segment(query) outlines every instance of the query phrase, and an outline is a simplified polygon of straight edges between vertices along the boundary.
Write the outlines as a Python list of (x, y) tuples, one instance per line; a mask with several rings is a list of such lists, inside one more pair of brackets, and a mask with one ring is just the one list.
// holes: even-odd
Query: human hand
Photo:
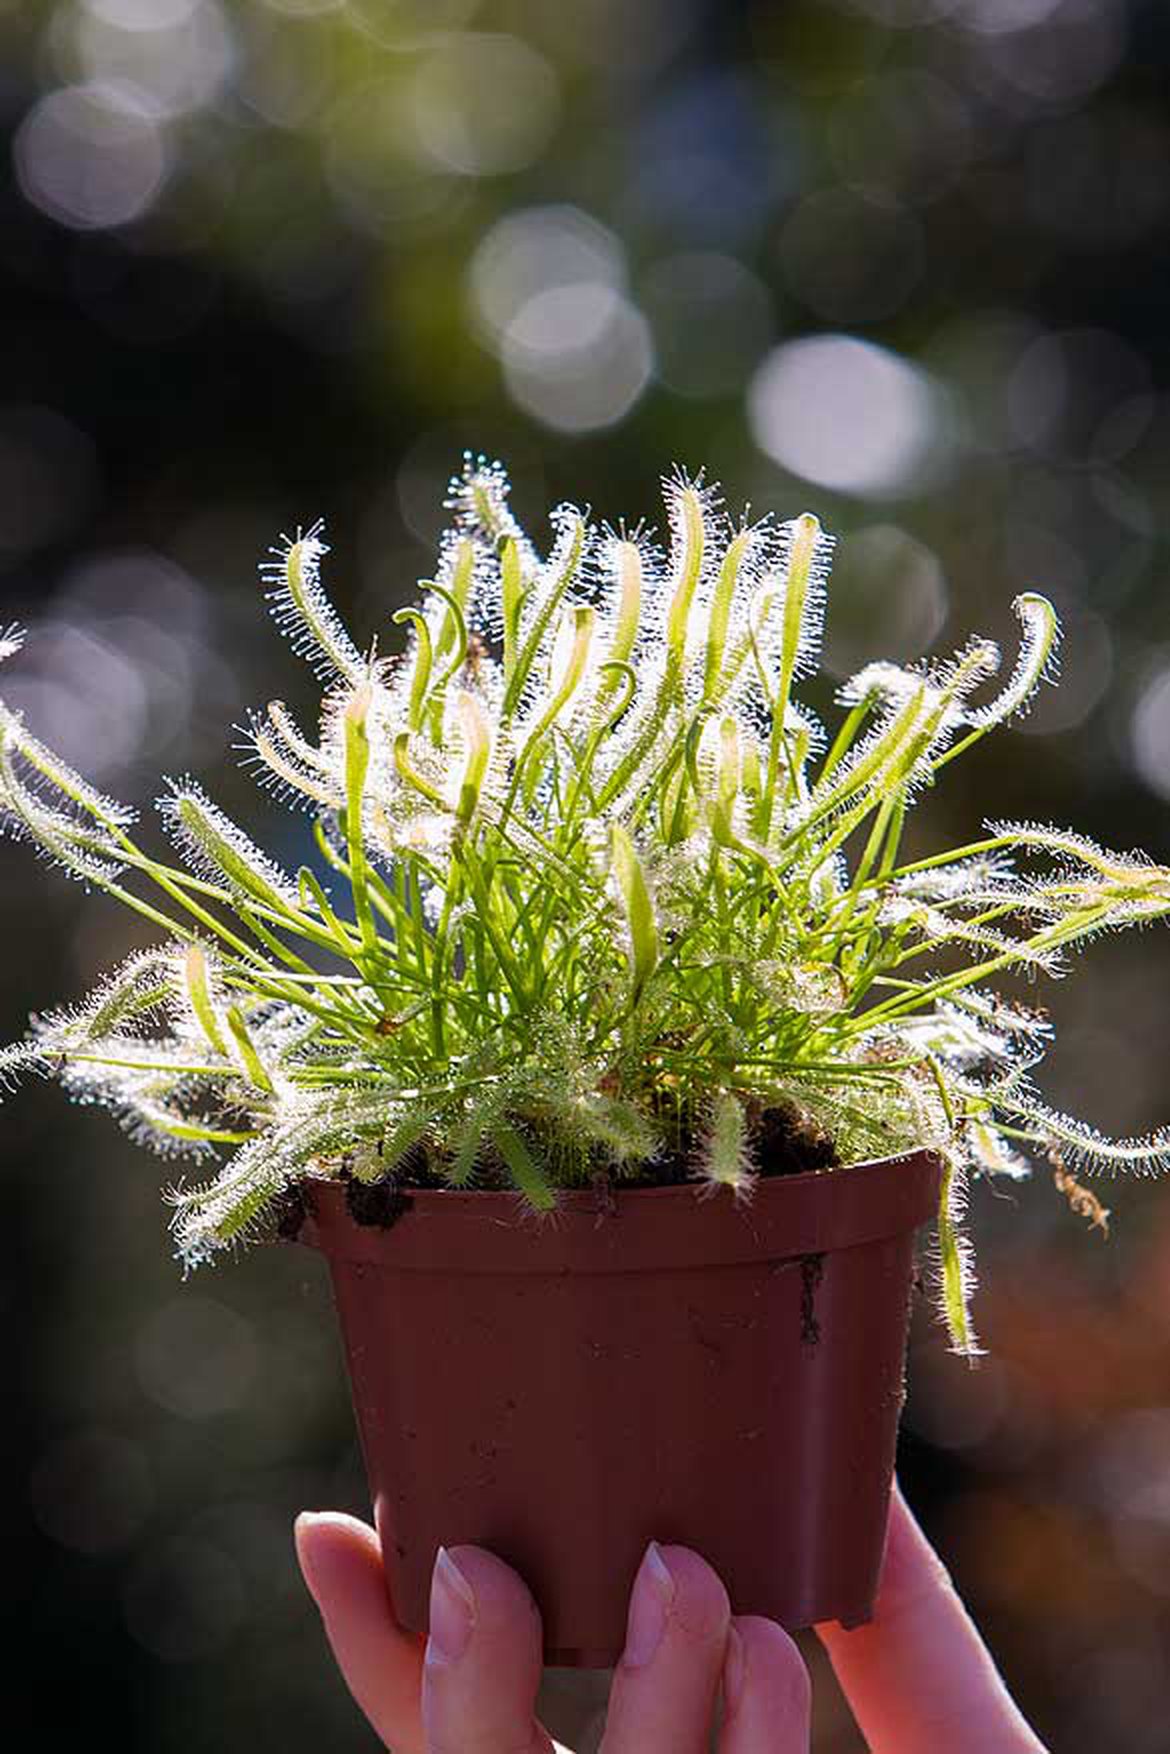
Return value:
[[(543, 1664), (540, 1613), (520, 1577), (490, 1552), (464, 1545), (438, 1557), (432, 1584), (430, 1639), (402, 1632), (392, 1615), (376, 1533), (365, 1524), (335, 1512), (300, 1516), (295, 1535), (301, 1566), (346, 1683), (392, 1754), (552, 1754), (558, 1746), (534, 1717), (534, 1704)], [(680, 1546), (650, 1546), (635, 1580), (624, 1655), (615, 1672), (601, 1754), (697, 1754), (707, 1749), (717, 1695), (724, 1701), (719, 1754), (807, 1754), (810, 1744), (810, 1680), (795, 1643), (778, 1625), (761, 1617), (732, 1615), (723, 1583), (700, 1555)], [(940, 1562), (895, 1490), (880, 1590), (872, 1623), (849, 1633), (832, 1624), (817, 1629), (872, 1754), (1045, 1754), (1016, 1708)]]

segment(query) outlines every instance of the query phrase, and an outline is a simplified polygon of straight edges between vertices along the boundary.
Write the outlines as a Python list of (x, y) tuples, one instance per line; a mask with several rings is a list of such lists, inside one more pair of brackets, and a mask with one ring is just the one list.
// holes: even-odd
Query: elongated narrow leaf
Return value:
[(159, 809), (173, 837), (195, 869), (200, 870), (213, 880), (226, 879), (230, 888), (277, 913), (297, 911), (297, 889), (292, 879), (192, 782), (175, 783), (172, 793), (159, 800)]
[(191, 944), (184, 954), (183, 970), (187, 994), (193, 1014), (211, 1049), (227, 1058), (228, 1050), (220, 1025), (212, 996), (207, 953), (201, 944)]
[[(366, 786), (370, 763), (370, 747), (367, 723), (372, 697), (371, 687), (367, 681), (357, 689), (347, 704), (344, 715), (346, 801), (346, 839), (355, 914), (364, 945), (369, 952), (376, 948), (377, 936), (373, 915), (366, 855), (364, 825)], [(429, 644), (427, 650), (429, 667)]]
[(517, 1187), (531, 1206), (538, 1211), (550, 1211), (556, 1204), (556, 1194), (543, 1170), (539, 1167), (519, 1132), (506, 1122), (500, 1121), (493, 1127), (491, 1137)]
[(672, 534), (672, 591), (666, 627), (667, 666), (676, 674), (682, 674), (692, 604), (702, 571), (706, 547), (703, 494), (697, 484), (684, 481), (667, 483), (667, 495)]
[(411, 730), (418, 730), (422, 722), (424, 706), (433, 668), (433, 645), (430, 628), (425, 615), (418, 609), (409, 607), (396, 612), (392, 619), (397, 624), (412, 623), (416, 636), (408, 712), (408, 723)]
[(623, 664), (629, 660), (639, 631), (644, 583), (644, 561), (637, 542), (623, 540), (614, 544), (610, 556), (613, 578), (617, 588), (617, 598), (613, 622), (613, 632), (608, 655), (609, 662)]
[(716, 583), (708, 620), (704, 681), (704, 700), (713, 700), (724, 669), (732, 607), (746, 557), (751, 550), (752, 532), (746, 529), (739, 532), (728, 545)]
[(226, 1015), (227, 1025), (239, 1051), (240, 1060), (249, 1079), (258, 1088), (270, 1094), (274, 1089), (271, 1077), (262, 1062), (243, 1014), (238, 1006), (230, 1006)]
[(328, 552), (320, 522), (272, 550), (274, 558), (261, 564), (261, 574), (269, 587), (267, 595), (275, 620), (290, 639), (294, 650), (310, 662), (317, 673), (325, 678), (340, 677), (352, 683), (359, 683), (365, 665), (320, 582), (320, 562)]
[(1021, 624), (1023, 636), (1015, 668), (1005, 687), (986, 707), (967, 709), (968, 722), (982, 729), (990, 728), (1026, 710), (1043, 682), (1055, 673), (1060, 640), (1060, 624), (1052, 603), (1041, 594), (1028, 592), (1016, 597), (1013, 608)]
[(971, 1321), (970, 1303), (973, 1287), (969, 1244), (960, 1231), (963, 1186), (960, 1166), (949, 1152), (945, 1157), (938, 1211), (938, 1235), (944, 1315), (954, 1351), (966, 1357), (976, 1357), (981, 1350)]
[(632, 840), (625, 828), (615, 822), (610, 829), (611, 865), (623, 906), (630, 942), (634, 997), (639, 996), (657, 965), (659, 957), (659, 940), (654, 905), (642, 865)]
[(456, 810), (457, 821), (465, 825), (470, 821), (478, 804), (491, 754), (491, 723), (481, 701), (465, 689), (459, 693), (458, 706), (460, 726), (466, 749), (465, 763), (459, 786), (459, 798)]

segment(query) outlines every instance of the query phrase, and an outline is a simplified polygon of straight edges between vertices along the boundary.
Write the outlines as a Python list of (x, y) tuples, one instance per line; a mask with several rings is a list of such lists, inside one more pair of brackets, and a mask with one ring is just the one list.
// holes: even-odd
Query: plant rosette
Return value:
[(454, 520), (395, 657), (358, 649), (324, 593), (320, 526), (282, 542), (264, 569), (271, 608), (325, 685), (312, 735), (277, 701), (247, 724), (247, 753), (263, 782), (313, 818), (305, 865), (286, 872), (189, 779), (170, 781), (159, 805), (178, 863), (140, 846), (133, 810), (100, 794), (0, 704), (0, 821), (69, 873), (135, 910), (162, 934), (78, 1005), (42, 1017), (0, 1059), (0, 1075), (38, 1070), (114, 1112), (132, 1137), (167, 1156), (219, 1161), (207, 1177), (171, 1189), (177, 1252), (189, 1267), (252, 1237), (301, 1236), (329, 1260), (392, 1598), (406, 1628), (425, 1628), (427, 1579), (439, 1543), (481, 1542), (520, 1568), (543, 1606), (548, 1660), (608, 1665), (621, 1647), (628, 1584), (650, 1536), (693, 1544), (723, 1573), (736, 1608), (797, 1625), (869, 1615), (885, 1533), (918, 1227), (934, 1212), (939, 1305), (956, 1351), (976, 1352), (964, 1211), (971, 1178), (1023, 1177), (1038, 1154), (1080, 1211), (1104, 1217), (1079, 1170), (1166, 1167), (1170, 1132), (1113, 1141), (1046, 1104), (1030, 1076), (1052, 1034), (1045, 1015), (1003, 987), (1055, 973), (1093, 935), (1170, 913), (1170, 871), (1062, 828), (991, 821), (975, 842), (916, 858), (902, 851), (907, 810), (952, 760), (1024, 710), (1053, 668), (1058, 621), (1043, 596), (1016, 598), (1021, 648), (1003, 681), (996, 646), (979, 637), (943, 661), (869, 664), (841, 687), (831, 735), (794, 692), (817, 667), (831, 544), (816, 520), (733, 522), (702, 479), (668, 479), (666, 551), (643, 529), (599, 529), (570, 505), (554, 510), (552, 551), (542, 558), (513, 517), (501, 468), (472, 458), (450, 489)]

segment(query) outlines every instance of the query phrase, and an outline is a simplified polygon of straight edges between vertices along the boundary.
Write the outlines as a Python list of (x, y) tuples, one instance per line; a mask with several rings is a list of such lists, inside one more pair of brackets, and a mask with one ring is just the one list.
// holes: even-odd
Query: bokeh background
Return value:
[[(1073, 821), (1109, 842), (1170, 859), (1170, 413), (1165, 289), (1170, 268), (1170, 17), (1160, 0), (125, 0), (0, 0), (0, 267), (6, 304), (0, 402), (0, 621), (27, 620), (36, 636), (3, 680), (36, 729), (112, 790), (148, 805), (159, 769), (196, 770), (294, 857), (302, 827), (252, 796), (232, 757), (233, 723), (274, 692), (304, 706), (312, 690), (262, 613), (255, 563), (278, 532), (327, 516), (335, 594), (359, 637), (389, 640), (389, 615), (428, 570), (447, 477), (467, 445), (510, 461), (520, 510), (536, 525), (565, 496), (613, 519), (658, 513), (658, 475), (675, 461), (723, 479), (733, 504), (817, 514), (843, 538), (829, 620), (826, 685), (871, 655), (907, 658), (975, 629), (1010, 638), (1010, 597), (1027, 586), (1052, 594), (1067, 625), (1062, 683), (1021, 727), (984, 745), (920, 810), (920, 836), (970, 835), (985, 814)], [(273, 1248), (182, 1285), (171, 1262), (156, 1169), (108, 1124), (38, 1085), (4, 1107), (3, 1460), (12, 1525), (5, 1543), (4, 1646), (46, 1748), (115, 1736), (126, 1753), (372, 1747), (332, 1672), (290, 1559), (289, 1521), (300, 1506), (364, 1504), (339, 1353), (317, 1262)], [(974, 1193), (985, 1361), (974, 1371), (951, 1358), (927, 1309), (917, 1316), (902, 1475), (1034, 1723), (1059, 1751), (1164, 1750), (1170, 1687), (1170, 1194), (1152, 1182), (1098, 1188), (1114, 1216), (1108, 1242), (1073, 1218), (1042, 1168), (1029, 1188)], [(1135, 1134), (1169, 1120), (1170, 934), (1103, 943), (1050, 999), (1059, 1034), (1046, 1089), (1105, 1128)], [(4, 1033), (132, 947), (136, 926), (11, 849), (0, 863)], [(847, 1754), (861, 1745), (819, 1667), (820, 1749)]]

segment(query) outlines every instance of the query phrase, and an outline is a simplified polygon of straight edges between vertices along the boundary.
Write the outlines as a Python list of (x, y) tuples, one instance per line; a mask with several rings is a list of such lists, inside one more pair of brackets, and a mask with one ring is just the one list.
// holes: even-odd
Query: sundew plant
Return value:
[(840, 721), (827, 733), (794, 693), (817, 666), (831, 543), (811, 514), (786, 523), (734, 521), (701, 478), (666, 481), (667, 550), (643, 529), (598, 528), (571, 505), (553, 511), (551, 551), (543, 558), (512, 517), (503, 470), (475, 459), (451, 485), (453, 523), (417, 605), (397, 612), (406, 650), (392, 657), (354, 643), (324, 593), (320, 527), (283, 542), (263, 569), (273, 614), (324, 684), (319, 724), (310, 732), (276, 701), (246, 726), (246, 754), (264, 784), (312, 816), (314, 863), (284, 871), (189, 778), (169, 781), (159, 807), (178, 862), (160, 860), (133, 836), (134, 812), (103, 796), (0, 707), (0, 808), (6, 830), (151, 921), (163, 942), (134, 955), (81, 1004), (38, 1019), (0, 1065), (52, 1073), (77, 1100), (109, 1106), (136, 1140), (216, 1167), (171, 1191), (178, 1251), (189, 1262), (267, 1228), (305, 1178), (516, 1188), (530, 1208), (546, 1212), (567, 1185), (695, 1177), (744, 1201), (773, 1164), (766, 1143), (777, 1117), (825, 1145), (821, 1162), (845, 1164), (927, 1147), (944, 1161), (938, 1252), (943, 1308), (956, 1347), (972, 1351), (967, 1250), (959, 1231), (969, 1176), (1022, 1176), (1030, 1147), (1067, 1167), (1161, 1169), (1170, 1161), (1170, 1131), (1113, 1142), (1042, 1102), (1030, 1076), (1050, 1037), (1044, 1015), (997, 990), (1001, 976), (1063, 973), (1068, 953), (1105, 928), (1145, 923), (1170, 912), (1170, 871), (1060, 828), (992, 821), (977, 842), (908, 861), (901, 850), (907, 809), (955, 758), (1024, 709), (1052, 667), (1059, 632), (1051, 605), (1037, 594), (1016, 598), (1021, 648), (1003, 682), (995, 645), (978, 637), (941, 662), (869, 664), (839, 690)]

